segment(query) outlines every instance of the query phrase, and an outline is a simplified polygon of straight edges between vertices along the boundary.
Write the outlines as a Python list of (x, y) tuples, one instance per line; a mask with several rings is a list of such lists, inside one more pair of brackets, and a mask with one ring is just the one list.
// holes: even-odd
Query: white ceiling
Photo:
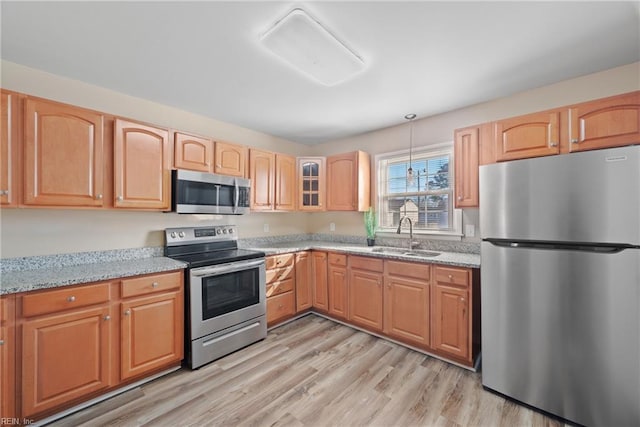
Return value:
[[(200, 114), (309, 145), (402, 123), (406, 113), (414, 112), (420, 118), (640, 60), (640, 2), (276, 2), (15, 2), (1, 1), (2, 59)], [(347, 82), (327, 88), (305, 77), (260, 47), (259, 36), (295, 6), (303, 8), (365, 60), (367, 69)]]

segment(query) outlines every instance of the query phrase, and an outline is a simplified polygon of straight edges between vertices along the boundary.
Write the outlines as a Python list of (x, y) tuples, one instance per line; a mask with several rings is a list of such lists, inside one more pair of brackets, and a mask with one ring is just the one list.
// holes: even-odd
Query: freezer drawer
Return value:
[(613, 254), (601, 254), (577, 251), (498, 247), (488, 242), (482, 242), (481, 298), (482, 310), (483, 385), (520, 401), (584, 425), (595, 426), (613, 425), (620, 426), (640, 426), (640, 249), (629, 249)]

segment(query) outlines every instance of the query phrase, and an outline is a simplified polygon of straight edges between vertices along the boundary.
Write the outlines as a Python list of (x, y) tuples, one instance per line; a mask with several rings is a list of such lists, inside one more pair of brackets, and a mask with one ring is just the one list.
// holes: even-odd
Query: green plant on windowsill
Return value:
[(375, 235), (378, 225), (377, 220), (377, 216), (373, 208), (369, 206), (369, 209), (364, 212), (364, 222), (367, 238), (367, 242), (368, 246), (373, 246), (375, 243)]

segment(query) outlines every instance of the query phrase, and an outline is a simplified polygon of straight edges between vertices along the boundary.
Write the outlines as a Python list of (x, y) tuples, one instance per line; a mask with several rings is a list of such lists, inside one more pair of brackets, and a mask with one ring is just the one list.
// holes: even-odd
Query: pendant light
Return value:
[(409, 166), (407, 170), (406, 180), (407, 182), (407, 186), (413, 185), (414, 181), (414, 172), (412, 166), (412, 154), (413, 132), (413, 121), (416, 117), (416, 114), (407, 114), (404, 118), (410, 122), (410, 137)]

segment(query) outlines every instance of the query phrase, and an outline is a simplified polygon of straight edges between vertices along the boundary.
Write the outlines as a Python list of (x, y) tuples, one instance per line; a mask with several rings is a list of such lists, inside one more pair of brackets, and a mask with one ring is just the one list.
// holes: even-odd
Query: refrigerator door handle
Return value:
[(546, 250), (564, 250), (590, 252), (608, 254), (613, 254), (621, 252), (627, 249), (640, 249), (640, 246), (636, 246), (629, 244), (607, 244), (568, 242), (536, 241), (528, 241), (501, 239), (483, 239), (495, 246), (513, 248), (522, 248)]

